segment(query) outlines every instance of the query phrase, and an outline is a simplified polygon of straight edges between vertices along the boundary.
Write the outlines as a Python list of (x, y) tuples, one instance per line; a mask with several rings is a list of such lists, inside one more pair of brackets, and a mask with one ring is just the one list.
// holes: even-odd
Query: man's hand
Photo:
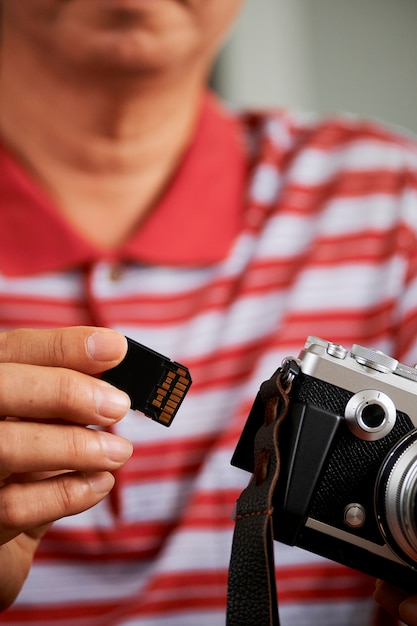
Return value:
[(411, 595), (404, 591), (378, 579), (376, 583), (376, 587), (374, 595), (375, 600), (389, 613), (409, 626), (417, 626), (417, 595)]
[(126, 338), (113, 331), (87, 326), (53, 330), (19, 330), (0, 333), (0, 609), (4, 609), (16, 598), (27, 575), (38, 543), (50, 523), (62, 517), (75, 514), (94, 506), (108, 494), (114, 483), (112, 472), (121, 466), (131, 455), (132, 447), (128, 441), (107, 432), (85, 428), (89, 425), (108, 427), (123, 417), (130, 406), (130, 399), (125, 393), (100, 380), (97, 375), (119, 363), (126, 354)]

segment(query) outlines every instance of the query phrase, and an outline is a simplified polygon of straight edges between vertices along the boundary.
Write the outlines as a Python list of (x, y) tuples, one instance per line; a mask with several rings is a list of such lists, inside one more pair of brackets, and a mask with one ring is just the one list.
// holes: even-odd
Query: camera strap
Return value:
[(228, 579), (227, 626), (279, 626), (278, 606), (275, 576), (273, 542), (272, 500), (280, 469), (278, 438), (280, 426), (288, 411), (289, 400), (288, 393), (291, 387), (292, 379), (284, 376), (281, 368), (271, 378), (262, 384), (259, 392), (265, 407), (264, 422), (255, 436), (254, 449), (254, 472), (247, 487), (240, 496), (236, 504), (235, 524)]

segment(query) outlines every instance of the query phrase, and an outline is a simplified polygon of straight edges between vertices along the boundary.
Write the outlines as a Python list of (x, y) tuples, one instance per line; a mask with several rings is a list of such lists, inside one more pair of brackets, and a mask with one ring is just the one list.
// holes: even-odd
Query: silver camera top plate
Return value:
[(417, 370), (401, 363), (389, 356), (379, 351), (364, 347), (356, 344), (350, 349), (314, 336), (309, 336), (299, 356), (300, 369), (303, 373), (352, 392), (354, 394), (368, 389), (381, 391), (391, 398), (398, 410), (407, 414), (412, 421), (414, 426), (417, 426)]

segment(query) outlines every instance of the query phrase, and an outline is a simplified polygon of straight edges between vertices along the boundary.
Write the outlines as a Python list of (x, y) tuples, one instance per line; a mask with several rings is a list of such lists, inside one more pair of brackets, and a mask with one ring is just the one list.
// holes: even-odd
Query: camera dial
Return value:
[(352, 396), (346, 405), (345, 410), (345, 416), (348, 427), (355, 436), (366, 441), (372, 441), (380, 439), (386, 436), (392, 429), (395, 424), (396, 418), (396, 409), (394, 404), (390, 397), (381, 391), (368, 389), (357, 393)]
[(378, 350), (375, 350), (361, 346), (357, 344), (354, 344), (351, 349), (351, 353), (354, 359), (360, 364), (380, 372), (383, 373), (390, 373), (394, 372), (398, 364), (398, 360), (391, 357)]
[(376, 485), (376, 497), (375, 502), (377, 518), (382, 532), (389, 546), (403, 560), (417, 568), (417, 431), (414, 430), (400, 440), (387, 456), (380, 470)]
[(410, 380), (417, 381), (417, 364), (413, 367), (411, 367), (401, 363), (399, 363), (394, 373), (402, 377)]

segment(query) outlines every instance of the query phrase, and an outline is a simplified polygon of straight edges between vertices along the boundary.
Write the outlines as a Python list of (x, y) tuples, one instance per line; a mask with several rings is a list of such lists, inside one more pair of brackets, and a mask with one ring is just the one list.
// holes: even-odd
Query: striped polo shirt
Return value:
[[(87, 512), (56, 522), (42, 541), (27, 582), (13, 608), (0, 615), (0, 624), (40, 626), (221, 626), (225, 621), (227, 574), (233, 528), (232, 513), (235, 500), (250, 477), (229, 462), (256, 391), (287, 355), (297, 355), (309, 334), (347, 345), (358, 343), (380, 349), (411, 365), (417, 361), (417, 145), (408, 137), (350, 117), (318, 118), (283, 111), (230, 112), (211, 95), (206, 95), (194, 137), (168, 189), (140, 228), (116, 252), (102, 252), (67, 224), (52, 200), (4, 145), (0, 151), (0, 328), (51, 327), (84, 324), (110, 326), (189, 367), (194, 383), (170, 429), (131, 411), (115, 429), (134, 443), (134, 456), (117, 473), (113, 495)], [(386, 623), (372, 601), (373, 581), (368, 577), (300, 549), (276, 544), (277, 581), (282, 626), (368, 626)]]

